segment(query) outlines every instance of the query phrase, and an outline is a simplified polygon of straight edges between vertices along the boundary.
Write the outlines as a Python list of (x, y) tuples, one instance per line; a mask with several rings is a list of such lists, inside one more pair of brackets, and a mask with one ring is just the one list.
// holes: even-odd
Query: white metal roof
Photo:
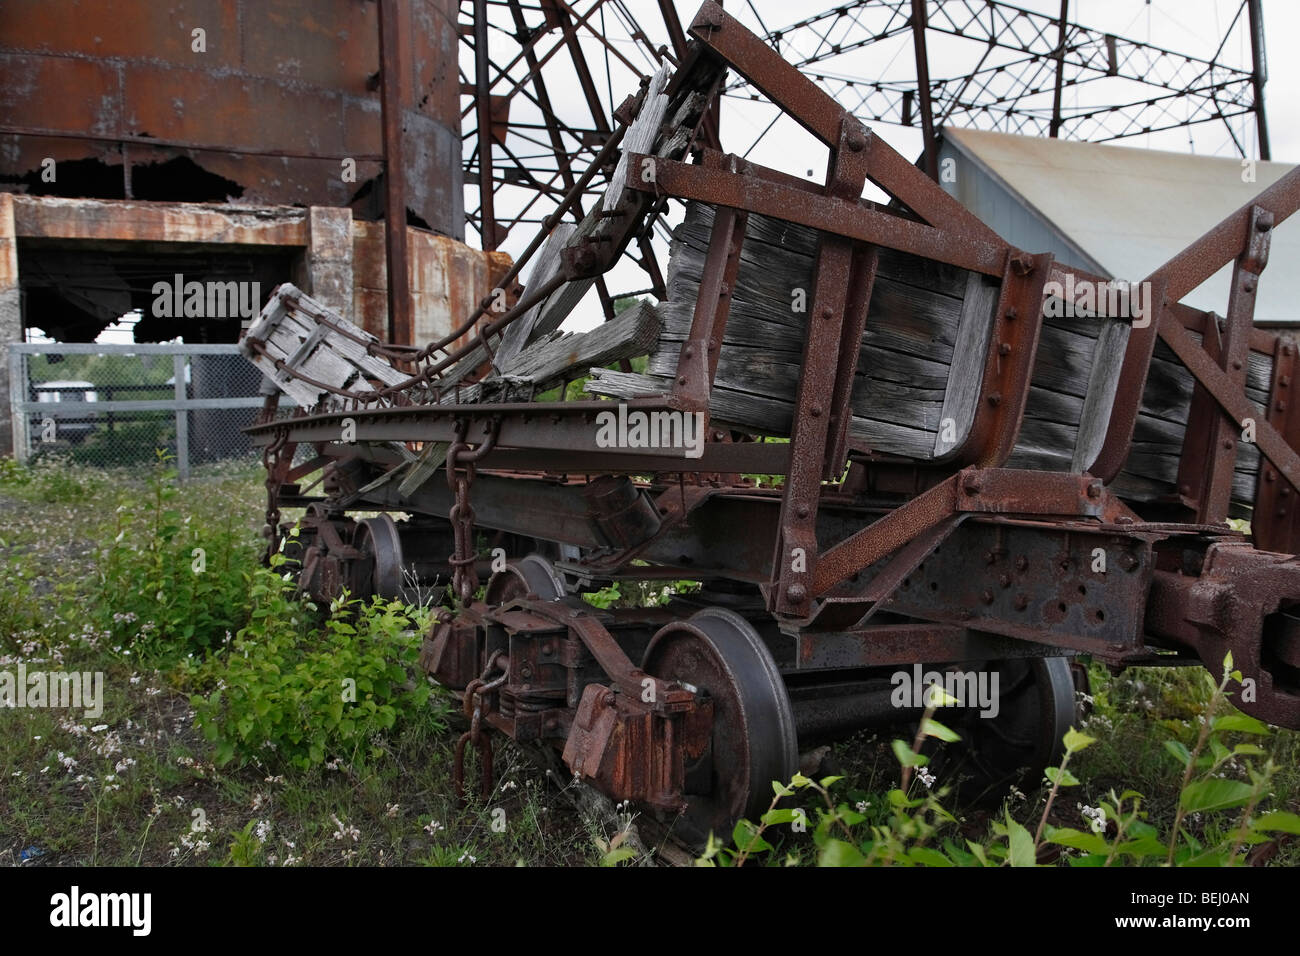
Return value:
[[(961, 160), (967, 159), (1037, 218), (1045, 221), (1067, 244), (1108, 274), (1133, 281), (1143, 278), (1294, 167), (1289, 163), (1255, 162), (1255, 182), (1244, 182), (1241, 159), (1193, 155), (948, 127), (942, 135), (958, 158), (957, 183), (947, 187), (970, 206), (962, 184)], [(1300, 322), (1300, 213), (1282, 224), (1274, 233), (1268, 265), (1261, 278), (1254, 318)], [(1222, 314), (1226, 311), (1230, 266), (1221, 270), (1182, 300), (1190, 305)], [(1002, 236), (1014, 244), (1016, 236)]]

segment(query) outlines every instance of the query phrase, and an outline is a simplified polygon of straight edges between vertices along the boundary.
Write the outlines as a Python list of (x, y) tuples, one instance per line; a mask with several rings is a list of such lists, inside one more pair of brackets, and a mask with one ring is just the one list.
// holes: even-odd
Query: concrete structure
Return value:
[[(130, 299), (147, 309), (154, 280), (171, 280), (168, 256), (196, 250), (225, 263), (261, 262), (260, 274), (276, 276), (259, 291), (263, 301), (279, 281), (291, 281), (382, 339), (387, 319), (384, 223), (355, 221), (347, 208), (133, 202), (39, 197), (0, 193), (0, 333), (6, 341), (22, 341), (24, 262), (48, 260), (51, 254), (121, 256), (164, 263), (152, 274), (135, 274)], [(414, 317), (414, 342), (421, 343), (440, 337), (462, 321), (512, 265), (508, 254), (475, 250), (454, 239), (407, 226), (408, 274)], [(11, 449), (7, 381), (0, 381), (0, 449)], [(240, 320), (235, 317), (206, 325), (215, 341), (236, 341)], [(26, 324), (40, 324), (29, 313)]]
[[(1293, 168), (1290, 164), (1194, 155), (964, 129), (945, 128), (939, 155), (940, 184), (1010, 243), (1033, 252), (1052, 252), (1058, 260), (1101, 274), (1131, 280), (1142, 279)], [(1269, 264), (1260, 283), (1255, 315), (1256, 321), (1300, 321), (1300, 228), (1285, 224), (1274, 233)], [(1222, 313), (1227, 305), (1230, 267), (1224, 268), (1183, 299), (1188, 305)]]
[[(128, 0), (107, 5), (60, 0), (8, 0), (0, 5), (0, 191), (0, 261), (0, 348), (37, 326), (61, 342), (90, 342), (121, 315), (139, 309), (136, 341), (235, 342), (240, 316), (158, 314), (153, 287), (174, 277), (258, 289), (258, 309), (278, 283), (289, 280), (381, 338), (420, 344), (441, 336), (462, 321), (510, 265), (509, 257), (465, 247), (456, 0)], [(0, 383), (0, 451), (10, 448), (7, 382)], [(394, 303), (388, 303), (388, 257), (407, 263), (408, 283), (394, 282)], [(386, 237), (389, 199), (404, 233)], [(391, 149), (399, 176), (385, 175), (385, 149)]]

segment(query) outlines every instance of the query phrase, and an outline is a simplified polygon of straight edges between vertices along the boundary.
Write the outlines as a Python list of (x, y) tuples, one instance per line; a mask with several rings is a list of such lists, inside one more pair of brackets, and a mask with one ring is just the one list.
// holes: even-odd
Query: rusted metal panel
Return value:
[[(479, 251), (451, 238), (407, 227), (408, 271), (412, 309), (413, 328), (410, 340), (399, 344), (419, 344), (443, 337), (490, 292), (510, 268), (513, 260), (505, 253)], [(355, 323), (381, 338), (386, 336), (387, 288), (384, 247), (385, 223), (354, 222), (354, 247), (355, 277), (353, 311)], [(455, 345), (468, 344), (473, 334), (472, 330), (453, 340)]]
[[(378, 91), (370, 82), (379, 65), (377, 4), (322, 0), (305, 4), (288, 0), (177, 0), (162, 5), (138, 0), (105, 6), (79, 4), (73, 0), (5, 4), (0, 42), (0, 130), (9, 142), (0, 157), (0, 173), (30, 178), (29, 188), (56, 193), (101, 188), (68, 174), (52, 185), (39, 182), (42, 158), (97, 160), (119, 170), (125, 197), (142, 169), (180, 157), (230, 182), (229, 193), (247, 202), (339, 206), (352, 204), (361, 216), (377, 218), (380, 209), (362, 193), (383, 152)], [(402, 55), (404, 144), (397, 166), (409, 184), (405, 203), (431, 230), (463, 238), (458, 101), (456, 6), (451, 0), (394, 0)], [(49, 152), (50, 135), (70, 138), (57, 155)], [(178, 197), (220, 201), (224, 194)], [(343, 168), (344, 160), (356, 161), (355, 177)]]

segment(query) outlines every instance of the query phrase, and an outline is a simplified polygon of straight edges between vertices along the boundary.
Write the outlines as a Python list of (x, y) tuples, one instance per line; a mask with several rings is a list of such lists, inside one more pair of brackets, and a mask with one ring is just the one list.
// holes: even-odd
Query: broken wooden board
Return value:
[[(619, 163), (602, 197), (577, 224), (560, 224), (544, 246), (528, 282), (535, 288), (557, 272), (565, 249), (574, 248), (585, 242), (598, 242), (615, 252), (623, 249), (643, 224), (644, 217), (656, 199), (641, 191), (626, 188), (628, 152), (639, 152), (671, 159), (681, 158), (689, 142), (691, 132), (708, 105), (708, 98), (699, 90), (683, 90), (670, 120), (664, 122), (671, 99), (662, 91), (671, 72), (665, 67), (652, 77), (646, 95), (621, 144)], [(504, 364), (525, 347), (556, 331), (595, 284), (595, 278), (583, 278), (566, 283), (505, 330), (500, 347), (506, 349)], [(480, 373), (492, 359), (480, 343), (446, 372), (435, 383), (441, 391), (452, 388)], [(511, 330), (525, 322), (524, 330), (510, 337)], [(628, 216), (610, 216), (610, 212), (628, 210)]]
[(589, 374), (594, 366), (610, 365), (621, 360), (646, 355), (659, 339), (661, 323), (656, 307), (646, 302), (638, 302), (614, 318), (585, 333), (553, 333), (514, 358), (501, 373), (489, 377), (480, 382), (462, 386), (444, 394), (441, 404), (464, 404), (485, 401), (499, 402), (529, 400), (537, 393), (569, 380)]
[[(338, 397), (328, 390), (321, 388), (276, 367), (276, 360), (282, 361), (286, 367), (332, 387), (363, 394), (400, 383), (410, 377), (385, 360), (370, 354), (365, 343), (378, 343), (376, 338), (337, 314), (290, 283), (284, 283), (275, 290), (257, 319), (240, 339), (240, 351), (284, 392), (303, 408), (334, 406)], [(253, 348), (254, 339), (263, 343), (264, 352)]]

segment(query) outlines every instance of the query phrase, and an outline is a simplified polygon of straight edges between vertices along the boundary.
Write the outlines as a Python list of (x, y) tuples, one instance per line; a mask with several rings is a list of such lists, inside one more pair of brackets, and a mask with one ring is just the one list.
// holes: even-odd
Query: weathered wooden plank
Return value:
[(1079, 425), (1070, 470), (1076, 472), (1088, 470), (1101, 450), (1107, 433), (1124, 354), (1132, 327), (1127, 323), (1112, 319), (1105, 319), (1096, 342), (1083, 405), (1079, 415)]
[[(628, 166), (628, 153), (648, 154), (659, 135), (669, 103), (665, 91), (671, 70), (666, 65), (651, 76), (641, 107), (624, 134), (620, 157), (601, 204), (604, 211), (613, 211), (622, 200), (629, 173)], [(640, 171), (635, 171), (634, 175), (640, 175)]]
[[(940, 424), (932, 454), (936, 458), (960, 445), (970, 431), (986, 364), (987, 352), (999, 290), (996, 285), (986, 282), (983, 276), (973, 272), (968, 277), (940, 415)], [(951, 428), (944, 426), (950, 422)]]
[(646, 354), (658, 338), (660, 323), (656, 308), (648, 303), (641, 302), (587, 333), (554, 333), (547, 339), (533, 344), (524, 352), (516, 356), (503, 372), (444, 395), (443, 404), (526, 399), (534, 392), (543, 391), (565, 379), (587, 374), (591, 366), (599, 366)]
[[(574, 223), (562, 222), (556, 225), (538, 253), (524, 290), (526, 295), (529, 287), (540, 288), (561, 271), (563, 265), (562, 251), (577, 229)], [(511, 323), (502, 334), (500, 344), (493, 359), (496, 370), (504, 369), (534, 337), (532, 333), (545, 306), (552, 296), (548, 296), (547, 300), (537, 303), (523, 316)]]

